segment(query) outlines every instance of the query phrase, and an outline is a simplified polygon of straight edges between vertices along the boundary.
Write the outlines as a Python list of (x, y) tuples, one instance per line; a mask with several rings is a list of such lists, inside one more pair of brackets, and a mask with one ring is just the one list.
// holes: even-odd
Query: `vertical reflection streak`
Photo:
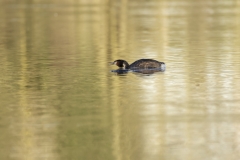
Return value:
[[(20, 99), (19, 105), (21, 114), (22, 114), (21, 119), (22, 124), (26, 123), (26, 119), (28, 119), (31, 113), (27, 110), (27, 100), (26, 96), (27, 94), (25, 88), (26, 84), (26, 77), (25, 79), (27, 65), (26, 52), (26, 38), (23, 33), (20, 34), (23, 35), (21, 40), (20, 43), (20, 47), (21, 55), (20, 53), (21, 58), (20, 59), (21, 69), (20, 76), (21, 78), (19, 83), (20, 87), (19, 91)], [(33, 143), (30, 135), (32, 135), (32, 132), (27, 130), (23, 127), (22, 129), (21, 127), (21, 138), (22, 138), (20, 142), (22, 143), (21, 146), (23, 146), (24, 155), (24, 159), (29, 160), (27, 159), (32, 159), (31, 154), (30, 155), (28, 151), (31, 150), (32, 143)], [(23, 28), (20, 32), (24, 32)]]
[[(113, 79), (112, 86), (111, 88), (116, 88), (113, 90), (111, 90), (112, 104), (111, 103), (113, 113), (112, 117), (113, 117), (112, 123), (113, 127), (112, 126), (113, 137), (112, 146), (113, 150), (113, 154), (116, 160), (123, 160), (123, 155), (121, 145), (121, 134), (122, 132), (120, 114), (121, 116), (121, 111), (120, 107), (121, 107), (119, 96), (120, 98), (120, 89), (118, 84), (120, 83), (119, 79), (117, 78), (118, 79)], [(109, 28), (108, 32), (109, 44), (108, 44), (110, 54), (112, 58), (110, 59), (116, 59), (118, 58), (119, 48), (117, 44), (118, 44), (119, 40), (121, 40), (121, 34), (119, 34), (120, 31), (122, 26), (117, 20), (122, 14), (122, 12), (117, 7), (123, 8), (120, 2), (120, 6), (115, 7), (115, 1), (109, 1), (108, 6), (109, 4), (109, 13), (108, 20)]]
[(46, 132), (51, 131), (53, 127), (50, 127), (52, 115), (46, 115), (42, 116), (35, 113), (40, 107), (45, 108), (49, 107), (39, 105), (39, 97), (38, 96), (42, 94), (38, 92), (40, 90), (32, 90), (27, 86), (31, 86), (31, 81), (28, 79), (35, 78), (33, 73), (34, 71), (34, 66), (27, 53), (29, 53), (28, 42), (30, 42), (26, 39), (34, 39), (33, 35), (26, 33), (26, 27), (28, 23), (27, 15), (24, 22), (20, 28), (20, 33), (21, 37), (19, 41), (19, 55), (20, 57), (19, 62), (20, 66), (19, 81), (18, 80), (19, 87), (18, 91), (19, 101), (17, 108), (19, 113), (17, 117), (14, 117), (15, 121), (11, 124), (13, 129), (13, 134), (17, 134), (17, 142), (13, 144), (13, 150), (10, 155), (10, 157), (27, 160), (38, 159), (46, 158), (46, 159), (50, 158), (54, 160), (56, 158), (53, 152), (55, 145), (54, 139), (51, 134), (46, 134)]
[[(144, 98), (143, 102), (145, 102), (146, 104), (142, 110), (143, 117), (142, 118), (144, 123), (143, 124), (143, 136), (144, 136), (142, 140), (144, 145), (143, 150), (143, 159), (148, 159), (148, 158), (152, 159), (156, 159), (156, 157), (161, 157), (162, 143), (163, 143), (161, 138), (162, 138), (160, 130), (161, 130), (161, 109), (160, 111), (161, 107), (162, 106), (155, 102), (156, 103), (146, 103), (147, 102), (158, 99), (159, 94), (155, 94), (160, 92), (161, 88), (156, 82), (154, 79), (147, 80), (143, 81), (142, 86), (141, 84), (143, 92), (142, 93)], [(156, 101), (159, 102), (161, 101)]]

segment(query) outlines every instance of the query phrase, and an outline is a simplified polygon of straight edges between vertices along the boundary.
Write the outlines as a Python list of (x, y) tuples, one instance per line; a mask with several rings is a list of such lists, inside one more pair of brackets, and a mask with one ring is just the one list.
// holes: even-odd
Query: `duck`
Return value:
[(125, 60), (119, 59), (112, 62), (112, 65), (117, 65), (119, 68), (128, 70), (132, 70), (147, 69), (156, 69), (165, 70), (166, 66), (164, 62), (160, 62), (156, 60), (152, 59), (140, 59), (136, 61), (129, 65), (129, 63)]

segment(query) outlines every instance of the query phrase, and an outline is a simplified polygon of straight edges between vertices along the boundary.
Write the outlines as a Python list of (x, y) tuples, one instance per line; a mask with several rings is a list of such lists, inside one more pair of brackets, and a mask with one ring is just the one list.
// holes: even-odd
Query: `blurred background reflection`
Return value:
[[(240, 159), (240, 63), (240, 1), (232, 0), (201, 1), (181, 0), (162, 0), (156, 1), (140, 0), (90, 0), (62, 0), (58, 1), (50, 0), (1, 0), (0, 5), (0, 68), (1, 72), (0, 81), (0, 159), (34, 160), (43, 159), (59, 160), (74, 159), (103, 160), (201, 160), (205, 159), (212, 160)], [(166, 63), (167, 68), (165, 72), (151, 74), (129, 73), (121, 75), (111, 72), (115, 67), (108, 64), (117, 59), (124, 59), (131, 63), (140, 58), (152, 58)]]

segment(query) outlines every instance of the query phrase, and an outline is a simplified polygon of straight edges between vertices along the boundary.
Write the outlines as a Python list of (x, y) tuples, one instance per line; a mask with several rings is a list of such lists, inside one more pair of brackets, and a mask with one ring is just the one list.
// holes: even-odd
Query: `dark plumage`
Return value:
[(116, 65), (121, 68), (133, 70), (142, 69), (158, 69), (165, 70), (165, 64), (164, 62), (160, 62), (152, 59), (141, 59), (136, 61), (129, 65), (127, 61), (119, 59), (120, 60), (115, 60), (112, 64), (112, 65)]

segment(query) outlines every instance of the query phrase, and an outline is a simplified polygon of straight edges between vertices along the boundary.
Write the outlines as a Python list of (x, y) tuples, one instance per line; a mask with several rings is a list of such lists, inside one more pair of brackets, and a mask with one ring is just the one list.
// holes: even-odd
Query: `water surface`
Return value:
[[(239, 133), (240, 125), (240, 8), (239, 2), (233, 0), (203, 1), (178, 0), (144, 1), (93, 1), (89, 2), (81, 1), (23, 1), (5, 0), (1, 3), (0, 18), (0, 68), (1, 72), (0, 81), (0, 118), (0, 159), (15, 159), (19, 160), (42, 159), (58, 160), (62, 159), (117, 160), (211, 160), (215, 159), (222, 160), (240, 160), (240, 137)], [(131, 63), (140, 58), (152, 58), (166, 63), (166, 71), (152, 74), (130, 73), (119, 75), (110, 71), (118, 68), (108, 64), (117, 59), (124, 59)]]

